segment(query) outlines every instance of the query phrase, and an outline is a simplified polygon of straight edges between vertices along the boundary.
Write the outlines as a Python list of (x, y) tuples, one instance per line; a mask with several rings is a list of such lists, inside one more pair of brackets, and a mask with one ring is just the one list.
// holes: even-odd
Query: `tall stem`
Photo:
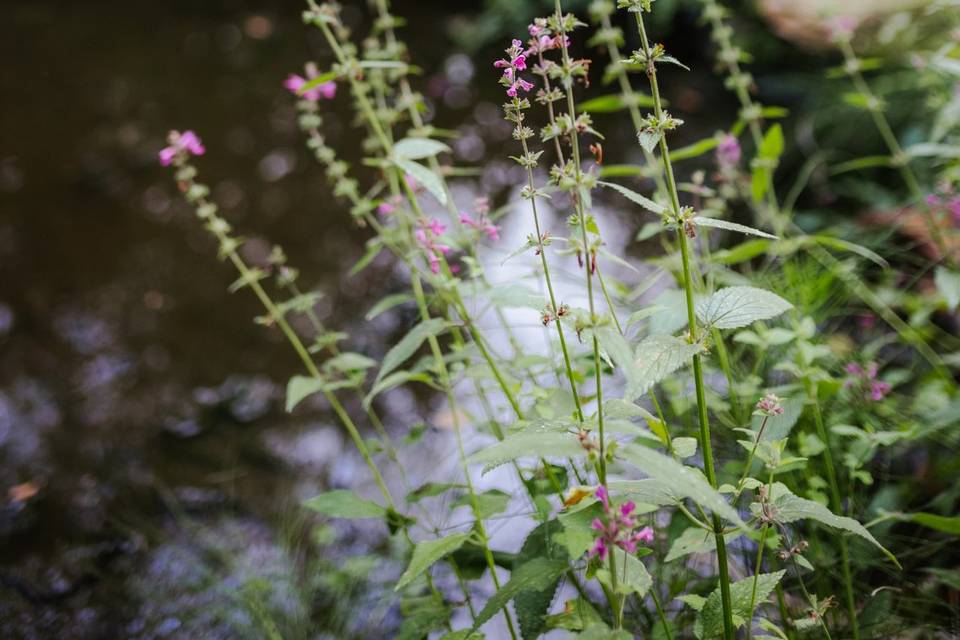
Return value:
[[(718, 487), (714, 464), (701, 355), (693, 355), (693, 367), (700, 431), (700, 445), (703, 453), (705, 474), (712, 487)], [(720, 517), (713, 512), (712, 522), (716, 543), (725, 640), (734, 640), (734, 632), (727, 551)], [(698, 340), (694, 300), (694, 290), (689, 243), (681, 224), (677, 234), (681, 254), (684, 292), (686, 302), (688, 323), (691, 343)], [(647, 71), (657, 120), (662, 122), (663, 108), (657, 78), (656, 66), (651, 55), (651, 49), (641, 13), (635, 14), (637, 29), (648, 64)], [(680, 219), (680, 206), (679, 195), (665, 135), (661, 135), (659, 145), (675, 219)]]

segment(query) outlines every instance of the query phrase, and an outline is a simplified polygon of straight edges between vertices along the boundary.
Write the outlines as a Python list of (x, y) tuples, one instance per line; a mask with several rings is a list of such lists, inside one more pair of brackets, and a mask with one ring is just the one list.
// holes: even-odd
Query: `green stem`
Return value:
[[(714, 464), (701, 356), (693, 355), (693, 366), (700, 430), (700, 442), (707, 478), (713, 489), (718, 487)], [(724, 632), (725, 640), (734, 640), (734, 632), (727, 551), (720, 517), (713, 512), (712, 521), (716, 542)], [(681, 254), (683, 277), (683, 284), (691, 342), (695, 343), (698, 339), (693, 292), (693, 283), (690, 251), (687, 238), (681, 224), (677, 236)], [(663, 113), (655, 63), (652, 61), (651, 50), (642, 15), (638, 12), (634, 14), (644, 53), (650, 62), (647, 69), (656, 118), (661, 121)], [(661, 135), (659, 143), (662, 160), (672, 203), (675, 219), (679, 221), (680, 213), (679, 195), (665, 135)]]
[[(818, 393), (814, 382), (805, 377), (804, 384), (807, 394), (812, 406), (814, 420), (818, 436), (824, 445), (823, 455), (830, 492), (831, 507), (836, 515), (842, 516), (844, 512), (840, 488), (832, 451), (830, 434), (826, 428), (818, 398)], [(854, 640), (859, 640), (860, 633), (853, 587), (853, 580), (846, 537), (840, 536), (838, 540), (841, 552), (841, 562), (845, 601), (850, 619), (851, 630)]]

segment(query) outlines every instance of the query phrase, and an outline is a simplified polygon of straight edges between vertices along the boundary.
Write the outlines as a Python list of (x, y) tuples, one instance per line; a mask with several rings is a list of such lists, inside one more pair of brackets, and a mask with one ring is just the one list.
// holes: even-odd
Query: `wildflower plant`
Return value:
[[(896, 382), (869, 353), (844, 361), (820, 334), (819, 303), (805, 298), (802, 283), (811, 266), (873, 310), (913, 349), (914, 363), (947, 388), (944, 363), (915, 324), (907, 324), (834, 254), (885, 263), (874, 251), (824, 233), (809, 235), (792, 221), (796, 195), (780, 199), (777, 169), (788, 142), (780, 123), (784, 110), (759, 105), (721, 3), (701, 2), (728, 86), (741, 104), (739, 118), (725, 131), (687, 147), (676, 146), (686, 118), (666, 111), (661, 84), (679, 81), (687, 67), (648, 32), (654, 0), (596, 0), (589, 9), (595, 32), (556, 0), (551, 13), (537, 18), (492, 61), (487, 82), (499, 85), (521, 181), (506, 211), (524, 222), (530, 236), (509, 258), (534, 275), (511, 282), (490, 282), (483, 246), (506, 241), (486, 196), (467, 206), (455, 194), (449, 147), (424, 117), (423, 99), (414, 89), (411, 59), (387, 0), (372, 1), (372, 31), (359, 41), (343, 22), (337, 3), (308, 0), (303, 22), (319, 30), (334, 60), (326, 72), (313, 62), (281, 83), (296, 96), (299, 127), (337, 197), (349, 205), (352, 220), (371, 234), (358, 271), (383, 252), (400, 267), (408, 287), (372, 305), (368, 318), (405, 306), (417, 320), (380, 360), (346, 350), (350, 335), (321, 326), (313, 310), (316, 296), (296, 288), (297, 273), (279, 247), (262, 268), (243, 261), (242, 244), (198, 180), (194, 159), (207, 151), (194, 132), (172, 133), (159, 158), (240, 276), (232, 289), (250, 289), (266, 309), (261, 323), (282, 332), (305, 368), (287, 384), (288, 411), (315, 393), (324, 396), (361, 455), (379, 495), (375, 501), (348, 490), (328, 491), (305, 504), (323, 518), (380, 519), (405, 550), (394, 591), (404, 615), (401, 637), (534, 638), (555, 629), (586, 638), (674, 638), (797, 637), (811, 629), (825, 637), (859, 636), (860, 598), (851, 549), (876, 549), (893, 572), (900, 564), (879, 538), (857, 519), (864, 514), (851, 486), (870, 482), (868, 461), (898, 436), (873, 437), (872, 415), (897, 398)], [(416, 384), (441, 398), (452, 434), (453, 477), (421, 477), (403, 465), (394, 436), (410, 429), (382, 420), (376, 410), (382, 395)], [(628, 262), (606, 248), (610, 206), (636, 216), (661, 239), (662, 253), (641, 256), (654, 277), (624, 284), (610, 275)], [(351, 101), (367, 172), (342, 161), (324, 135), (324, 110), (332, 99)], [(635, 131), (630, 143), (643, 165), (613, 164), (592, 114), (628, 111)], [(589, 98), (598, 61), (573, 56), (582, 44), (601, 47), (620, 93)], [(541, 327), (548, 348), (535, 354), (508, 319), (507, 309), (521, 308)], [(454, 498), (470, 510), (469, 521), (447, 530), (436, 525), (430, 499)], [(499, 548), (491, 521), (506, 517), (523, 538), (519, 548)], [(954, 191), (945, 186), (926, 202), (932, 212), (952, 211)], [(649, 303), (643, 292), (658, 280), (672, 301), (670, 309)], [(296, 331), (288, 318), (303, 314), (315, 332), (311, 343)], [(824, 578), (814, 561), (838, 562), (839, 581)], [(378, 435), (369, 441), (356, 423), (361, 411)], [(849, 67), (854, 58), (841, 24), (836, 31)], [(697, 157), (716, 169), (686, 171), (681, 163)], [(498, 488), (482, 490), (481, 478), (494, 469)], [(566, 227), (555, 229), (547, 210), (565, 215)], [(387, 468), (401, 477), (399, 489), (387, 481)], [(357, 398), (355, 411), (339, 399), (347, 393)], [(508, 503), (524, 507), (504, 517)]]

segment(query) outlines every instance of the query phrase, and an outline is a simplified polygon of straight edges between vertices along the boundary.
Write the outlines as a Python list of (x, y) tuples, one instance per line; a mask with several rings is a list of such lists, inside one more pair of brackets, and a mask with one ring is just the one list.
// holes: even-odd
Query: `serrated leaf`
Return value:
[(441, 142), (427, 138), (406, 138), (394, 144), (394, 154), (396, 158), (401, 158), (411, 160), (423, 159), (435, 156), (442, 153), (451, 151), (449, 146)]
[(757, 236), (770, 239), (777, 240), (777, 236), (751, 227), (716, 218), (705, 217), (697, 216), (692, 219), (693, 224), (700, 227), (718, 228), (733, 231), (744, 234)]
[(778, 521), (784, 523), (790, 523), (805, 519), (812, 519), (831, 527), (852, 533), (866, 540), (874, 545), (879, 549), (899, 568), (900, 564), (894, 555), (879, 543), (871, 533), (859, 522), (855, 519), (834, 514), (825, 506), (817, 502), (799, 497), (789, 491), (784, 485), (777, 483), (773, 491), (777, 497), (775, 501), (775, 516)]
[(534, 591), (547, 589), (555, 580), (567, 570), (567, 562), (551, 560), (544, 558), (537, 558), (520, 566), (513, 571), (509, 581), (500, 588), (487, 602), (483, 609), (478, 613), (473, 625), (473, 630), (477, 629), (488, 621), (499, 611), (505, 608), (510, 601), (523, 591)]
[(616, 190), (628, 199), (638, 204), (648, 211), (660, 215), (666, 213), (667, 209), (646, 197), (616, 183), (604, 182), (602, 181), (597, 184)]
[[(543, 589), (520, 591), (514, 599), (514, 607), (522, 636), (524, 640), (538, 638), (546, 626), (545, 617), (553, 601), (559, 585), (560, 575), (556, 580)], [(553, 536), (563, 530), (563, 525), (556, 519), (541, 523), (528, 534), (514, 562), (516, 568), (535, 558), (542, 558), (567, 563), (569, 559), (566, 548), (554, 541)]]
[(702, 473), (652, 449), (635, 444), (620, 446), (620, 456), (651, 478), (668, 484), (678, 496), (689, 498), (723, 518), (746, 530), (746, 526), (736, 510), (715, 490), (707, 482)]
[(394, 589), (398, 591), (407, 586), (431, 567), (435, 563), (460, 548), (470, 537), (470, 533), (459, 533), (442, 538), (418, 543), (414, 548), (410, 562), (407, 568), (401, 576)]
[(302, 401), (309, 396), (322, 391), (326, 385), (326, 381), (318, 378), (305, 376), (294, 376), (288, 382), (286, 392), (286, 411), (290, 412)]
[(376, 379), (377, 384), (413, 355), (429, 337), (437, 335), (447, 327), (446, 321), (440, 318), (432, 318), (416, 325), (386, 354)]
[(420, 164), (404, 158), (396, 158), (394, 161), (398, 167), (428, 190), (442, 205), (446, 205), (448, 201), (444, 184), (440, 177), (431, 170)]
[(484, 634), (467, 629), (463, 629), (452, 632), (440, 637), (440, 640), (484, 640), (485, 636)]
[(559, 514), (558, 519), (564, 529), (554, 535), (553, 539), (556, 543), (563, 546), (571, 559), (579, 559), (592, 545), (597, 533), (592, 529), (591, 522), (602, 515), (602, 507), (599, 502), (595, 502)]
[(693, 356), (703, 350), (699, 344), (691, 344), (682, 339), (667, 335), (649, 336), (636, 347), (633, 363), (627, 377), (627, 399), (634, 399), (646, 393), (656, 384), (675, 371), (691, 362)]
[(361, 498), (351, 491), (347, 490), (334, 490), (314, 497), (305, 502), (304, 506), (319, 513), (333, 517), (349, 519), (360, 519), (384, 517), (387, 512), (385, 508), (372, 501)]
[[(508, 508), (511, 497), (509, 494), (497, 489), (493, 489), (488, 491), (480, 493), (476, 495), (480, 518), (485, 520), (493, 516), (504, 512)], [(472, 508), (473, 504), (469, 494), (464, 494), (457, 499), (451, 506), (451, 508), (467, 506)]]
[(563, 432), (538, 432), (522, 432), (508, 437), (470, 456), (467, 462), (472, 463), (484, 464), (483, 474), (503, 464), (520, 458), (531, 457), (581, 457), (586, 454), (575, 434)]
[[(749, 623), (751, 599), (756, 604), (764, 602), (776, 587), (786, 571), (779, 571), (774, 573), (761, 574), (743, 579), (730, 585), (731, 607), (734, 619), (734, 623), (737, 628)], [(719, 585), (706, 600), (695, 625), (694, 632), (702, 640), (708, 640), (721, 636), (723, 632), (723, 611)], [(756, 578), (756, 592), (754, 596), (754, 582)]]
[(364, 397), (363, 404), (364, 408), (368, 408), (376, 396), (390, 389), (409, 382), (419, 382), (427, 384), (431, 384), (433, 380), (430, 375), (422, 372), (408, 371), (404, 370), (392, 373), (375, 382), (369, 393)]
[(722, 289), (697, 305), (697, 316), (704, 325), (718, 329), (732, 329), (744, 327), (758, 321), (771, 319), (793, 308), (791, 304), (770, 291), (747, 286), (736, 286)]
[(648, 152), (652, 152), (657, 146), (662, 137), (663, 133), (658, 129), (644, 129), (638, 133), (638, 140), (641, 146)]

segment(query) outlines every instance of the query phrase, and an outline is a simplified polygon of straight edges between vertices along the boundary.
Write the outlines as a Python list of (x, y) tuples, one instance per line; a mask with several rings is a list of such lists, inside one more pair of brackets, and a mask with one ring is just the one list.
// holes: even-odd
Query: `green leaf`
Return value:
[[(761, 574), (743, 579), (730, 585), (731, 607), (734, 619), (735, 626), (739, 628), (749, 623), (751, 600), (755, 598), (755, 604), (764, 603), (784, 575), (786, 571), (779, 571), (774, 573)], [(700, 640), (708, 640), (723, 635), (723, 611), (719, 585), (706, 600), (695, 625), (694, 632)], [(756, 578), (756, 592), (754, 597), (754, 582)]]
[(770, 127), (764, 136), (759, 152), (759, 157), (768, 160), (776, 160), (782, 155), (784, 148), (784, 138), (781, 125), (778, 122)]
[(307, 397), (323, 390), (327, 382), (319, 378), (304, 376), (294, 376), (288, 382), (286, 393), (286, 411), (290, 412), (303, 400)]
[(942, 266), (936, 267), (934, 278), (935, 284), (940, 294), (946, 302), (948, 310), (953, 310), (960, 306), (960, 272), (955, 271)]
[(662, 131), (658, 129), (644, 129), (638, 133), (638, 139), (641, 146), (648, 152), (652, 153), (659, 143), (663, 135)]
[(406, 138), (394, 144), (394, 153), (395, 157), (411, 160), (417, 160), (432, 157), (444, 152), (450, 152), (449, 146), (441, 142), (427, 138)]
[(587, 504), (582, 502), (580, 507), (572, 510), (560, 513), (558, 519), (563, 527), (562, 531), (553, 535), (553, 540), (564, 547), (570, 559), (579, 559), (593, 545), (596, 534), (591, 525), (594, 519), (599, 517), (603, 514), (602, 505), (597, 501)]
[(904, 518), (931, 529), (956, 536), (960, 536), (960, 516), (949, 517), (931, 513), (923, 512), (915, 512), (917, 513), (902, 514), (898, 517)]
[(520, 458), (531, 457), (558, 457), (562, 458), (583, 456), (585, 452), (575, 434), (559, 431), (529, 431), (512, 435), (470, 456), (467, 462), (484, 464), (483, 474), (503, 464)]
[(334, 71), (329, 71), (310, 79), (297, 90), (297, 94), (302, 96), (307, 92), (338, 78), (338, 73)]
[(697, 316), (704, 325), (718, 329), (732, 329), (744, 327), (758, 321), (771, 319), (793, 308), (791, 304), (770, 291), (747, 286), (736, 286), (722, 289), (697, 305)]
[(319, 513), (333, 517), (349, 519), (383, 518), (387, 513), (386, 509), (378, 504), (369, 500), (362, 499), (353, 492), (348, 490), (334, 490), (314, 497), (305, 502), (304, 506)]
[(677, 456), (682, 459), (688, 458), (692, 456), (696, 453), (698, 443), (696, 438), (690, 437), (679, 437), (672, 440), (673, 449)]
[[(513, 602), (521, 633), (522, 639), (533, 639), (539, 637), (546, 625), (545, 617), (556, 593), (561, 576), (544, 589), (520, 591)], [(527, 562), (536, 558), (543, 558), (567, 563), (569, 558), (566, 548), (554, 541), (553, 536), (563, 531), (563, 527), (559, 520), (553, 519), (542, 523), (533, 529), (526, 538), (514, 562), (514, 567), (518, 568)]]
[(830, 169), (830, 175), (838, 175), (844, 173), (863, 169), (881, 167), (890, 167), (892, 163), (890, 156), (882, 155), (877, 155), (858, 158), (835, 165)]
[(636, 348), (631, 369), (627, 372), (627, 399), (634, 399), (645, 394), (656, 384), (675, 371), (691, 362), (691, 358), (702, 350), (701, 345), (689, 343), (682, 339), (667, 335), (654, 335), (643, 340)]
[(900, 564), (894, 555), (879, 543), (869, 531), (860, 523), (856, 520), (848, 517), (835, 515), (825, 506), (819, 503), (799, 497), (790, 492), (788, 488), (778, 482), (774, 487), (776, 518), (779, 522), (790, 523), (805, 519), (812, 519), (828, 526), (855, 534), (875, 545), (880, 550), (899, 568)]
[(711, 258), (713, 263), (726, 265), (737, 264), (751, 260), (766, 253), (771, 244), (770, 240), (749, 240), (728, 249), (719, 251), (713, 254)]
[(620, 446), (621, 457), (653, 479), (668, 484), (673, 492), (679, 496), (688, 498), (742, 528), (747, 529), (735, 508), (728, 504), (724, 497), (710, 486), (700, 471), (683, 465), (672, 458), (651, 449), (635, 444)]
[(465, 629), (452, 632), (440, 637), (440, 640), (484, 640), (485, 637), (483, 633), (473, 631), (469, 629)]
[(871, 261), (883, 268), (889, 268), (889, 264), (885, 259), (875, 252), (865, 247), (842, 239), (829, 236), (818, 235), (809, 237), (815, 242), (824, 246), (843, 251), (854, 253)]
[(635, 177), (644, 175), (649, 170), (646, 166), (622, 164), (613, 164), (609, 165), (604, 165), (600, 170), (600, 176), (604, 178)]
[(402, 370), (391, 374), (384, 377), (375, 382), (369, 393), (364, 397), (363, 404), (364, 408), (368, 408), (376, 396), (383, 392), (403, 384), (410, 382), (421, 382), (427, 384), (432, 384), (433, 380), (430, 375), (422, 372), (418, 372)]
[(667, 209), (653, 201), (627, 188), (615, 183), (605, 182), (602, 181), (598, 184), (616, 190), (628, 199), (638, 204), (650, 212), (660, 215), (666, 213)]
[(375, 382), (378, 383), (413, 355), (428, 338), (437, 335), (447, 327), (447, 322), (440, 318), (432, 318), (415, 325), (385, 356)]
[(324, 369), (328, 369), (346, 373), (349, 372), (368, 369), (377, 365), (376, 361), (362, 354), (351, 352), (342, 352), (329, 359), (323, 363)]
[(446, 205), (448, 201), (446, 192), (443, 181), (436, 173), (420, 164), (404, 158), (395, 158), (394, 163), (404, 172), (426, 188), (442, 205)]
[[(480, 519), (488, 519), (495, 515), (502, 513), (508, 508), (511, 497), (509, 494), (497, 489), (493, 489), (476, 495)], [(451, 508), (462, 507), (464, 506), (472, 508), (472, 500), (469, 494), (462, 494), (451, 506)]]
[(698, 157), (716, 148), (719, 144), (721, 138), (714, 136), (706, 138), (687, 146), (670, 150), (670, 157), (671, 161), (675, 162)]
[(770, 239), (777, 240), (777, 236), (743, 225), (716, 218), (703, 217), (697, 216), (692, 219), (693, 224), (700, 227), (718, 228), (761, 237)]
[(513, 571), (509, 581), (505, 584), (489, 599), (484, 607), (478, 614), (473, 624), (473, 630), (477, 629), (488, 621), (499, 611), (505, 608), (510, 601), (523, 591), (534, 591), (547, 589), (555, 580), (567, 570), (568, 566), (567, 562), (551, 560), (544, 558), (537, 558), (520, 566)]
[[(635, 555), (627, 554), (622, 550), (615, 547), (612, 551), (613, 557), (618, 573), (617, 594), (628, 595), (635, 593), (641, 598), (645, 597), (652, 584), (652, 579), (645, 566)], [(607, 568), (597, 569), (597, 576), (600, 581), (609, 588), (612, 588), (611, 575)]]
[[(579, 104), (580, 110), (592, 113), (611, 113), (621, 111), (628, 107), (621, 94), (611, 94), (609, 95), (601, 96), (591, 99)], [(653, 100), (648, 96), (639, 93), (635, 93), (638, 106), (649, 107), (653, 106)]]
[(460, 548), (470, 537), (471, 533), (459, 533), (442, 538), (418, 543), (414, 548), (410, 562), (407, 568), (401, 576), (394, 589), (398, 591), (406, 587), (438, 561)]
[(369, 321), (374, 319), (383, 313), (395, 307), (406, 303), (414, 299), (412, 295), (408, 293), (398, 293), (384, 297), (365, 314), (365, 320)]
[[(684, 530), (682, 534), (674, 540), (664, 561), (669, 562), (696, 553), (710, 553), (716, 550), (716, 537), (711, 531), (698, 527), (691, 527)], [(740, 536), (741, 532), (734, 532), (724, 535), (725, 541), (729, 543)]]

